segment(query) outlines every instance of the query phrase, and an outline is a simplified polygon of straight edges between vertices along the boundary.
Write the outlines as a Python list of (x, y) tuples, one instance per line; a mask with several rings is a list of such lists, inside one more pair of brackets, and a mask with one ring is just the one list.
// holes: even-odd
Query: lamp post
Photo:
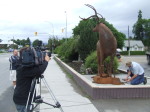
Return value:
[(66, 17), (66, 39), (67, 37), (67, 11), (65, 11)]
[(53, 36), (52, 43), (52, 52), (53, 54), (54, 46), (54, 27), (52, 23), (47, 21), (46, 22), (50, 24), (51, 24), (52, 28), (52, 38)]

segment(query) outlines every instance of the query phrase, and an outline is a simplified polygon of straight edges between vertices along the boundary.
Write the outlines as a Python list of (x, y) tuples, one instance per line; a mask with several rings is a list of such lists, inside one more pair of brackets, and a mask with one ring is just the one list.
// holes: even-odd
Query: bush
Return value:
[(85, 63), (85, 67), (87, 68), (91, 68), (94, 73), (97, 73), (98, 69), (97, 71), (98, 68), (97, 57), (96, 51), (92, 53), (86, 58)]
[[(86, 58), (85, 65), (86, 68), (91, 68), (94, 73), (97, 73), (98, 72), (98, 68), (97, 55), (96, 51), (93, 52)], [(116, 58), (115, 56), (113, 65), (114, 69), (114, 72), (117, 72), (117, 69), (119, 65), (117, 57)], [(107, 57), (104, 62), (107, 63), (111, 62), (110, 61), (110, 57)], [(105, 68), (104, 68), (105, 70), (107, 69)]]
[[(130, 51), (130, 55), (145, 55), (145, 51)], [(122, 50), (121, 55), (128, 55), (128, 51), (123, 51)]]
[(77, 60), (79, 55), (78, 53), (77, 44), (78, 46), (78, 41), (79, 37), (77, 36), (75, 37), (70, 38), (65, 42), (63, 43), (55, 49), (55, 53), (57, 53), (59, 57), (65, 61), (68, 61)]
[[(115, 57), (114, 60), (113, 64), (113, 68), (115, 73), (119, 70), (116, 69), (119, 67), (119, 63), (117, 57)], [(110, 56), (105, 59), (105, 63), (109, 63), (110, 61)], [(104, 67), (104, 69), (105, 69), (105, 68)]]

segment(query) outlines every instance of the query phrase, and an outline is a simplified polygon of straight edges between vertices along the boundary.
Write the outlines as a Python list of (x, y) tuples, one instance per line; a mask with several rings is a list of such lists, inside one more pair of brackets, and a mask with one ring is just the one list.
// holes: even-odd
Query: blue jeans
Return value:
[[(144, 73), (141, 75), (137, 75), (137, 77), (136, 77), (131, 81), (131, 85), (137, 85), (142, 83), (143, 81), (144, 83)], [(133, 77), (134, 73), (133, 75), (131, 71), (130, 77)], [(129, 70), (126, 71), (129, 72)]]
[(24, 105), (20, 105), (16, 104), (16, 108), (18, 112), (30, 112), (28, 111), (30, 110), (26, 111), (26, 106)]
[(131, 81), (131, 85), (137, 85), (142, 83), (143, 81), (144, 83), (144, 73), (141, 75), (137, 75), (137, 77), (136, 77)]

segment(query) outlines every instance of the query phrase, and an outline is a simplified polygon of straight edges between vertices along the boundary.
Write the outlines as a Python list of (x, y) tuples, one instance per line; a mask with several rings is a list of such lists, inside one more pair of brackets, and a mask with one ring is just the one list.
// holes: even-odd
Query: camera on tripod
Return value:
[[(29, 93), (27, 99), (26, 106), (25, 110), (27, 110), (24, 112), (33, 112), (36, 108), (39, 105), (43, 103), (53, 107), (55, 108), (59, 108), (61, 112), (63, 112), (63, 110), (60, 104), (54, 95), (48, 84), (45, 79), (43, 74), (40, 74), (38, 75), (34, 77), (33, 77), (30, 88)], [(47, 48), (42, 46), (42, 41), (38, 41), (38, 45), (35, 47), (31, 47), (31, 46), (27, 48), (23, 49), (20, 55), (21, 63), (22, 67), (29, 68), (27, 67), (33, 68), (35, 67), (36, 69), (38, 65), (39, 70), (41, 66), (39, 66), (46, 63), (44, 63), (45, 59), (46, 54), (47, 55), (50, 57), (51, 57), (51, 53), (46, 51), (49, 49)], [(41, 80), (42, 80), (44, 85), (45, 85), (49, 92), (53, 101), (54, 101), (54, 104), (49, 103), (44, 101), (42, 97), (41, 90), (42, 90), (41, 85)]]
[(48, 52), (48, 49), (50, 49), (43, 46), (42, 45), (42, 41), (38, 41), (38, 46), (34, 47), (30, 47), (23, 51), (20, 57), (21, 59), (21, 63), (23, 67), (29, 67), (38, 66), (42, 64), (43, 64), (43, 62), (45, 58), (45, 57), (47, 54), (50, 58), (51, 56), (51, 52)]

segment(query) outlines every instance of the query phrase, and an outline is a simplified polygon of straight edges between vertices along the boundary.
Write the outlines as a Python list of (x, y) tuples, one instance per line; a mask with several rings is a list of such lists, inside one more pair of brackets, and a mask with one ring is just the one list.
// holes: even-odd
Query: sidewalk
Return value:
[[(45, 78), (54, 94), (57, 99), (60, 103), (64, 111), (65, 112), (98, 112), (98, 111), (94, 106), (89, 99), (82, 95), (79, 89), (75, 84), (71, 83), (72, 81), (72, 79), (69, 79), (66, 74), (62, 71), (58, 64), (56, 63), (54, 59), (51, 59), (47, 68), (44, 74)], [(46, 87), (42, 84), (42, 97), (44, 97), (44, 101), (54, 104), (50, 95)], [(60, 109), (54, 108), (45, 104), (41, 104), (43, 105), (40, 105), (40, 112), (61, 112)]]

